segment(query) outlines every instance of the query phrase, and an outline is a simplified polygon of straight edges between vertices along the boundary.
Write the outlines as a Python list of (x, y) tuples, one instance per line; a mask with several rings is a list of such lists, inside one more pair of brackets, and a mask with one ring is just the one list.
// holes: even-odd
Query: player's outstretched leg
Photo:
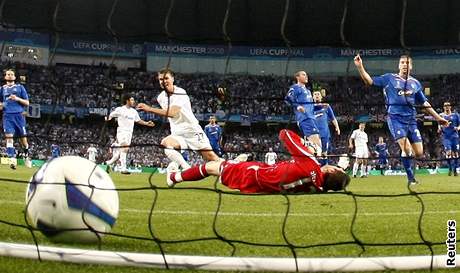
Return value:
[(178, 166), (175, 162), (171, 162), (168, 166), (167, 171), (167, 183), (169, 187), (173, 187), (176, 184), (180, 182), (187, 181), (195, 181), (200, 180), (208, 176), (210, 176), (209, 175), (206, 169), (206, 164), (202, 164), (193, 166), (186, 170), (181, 172), (178, 171)]

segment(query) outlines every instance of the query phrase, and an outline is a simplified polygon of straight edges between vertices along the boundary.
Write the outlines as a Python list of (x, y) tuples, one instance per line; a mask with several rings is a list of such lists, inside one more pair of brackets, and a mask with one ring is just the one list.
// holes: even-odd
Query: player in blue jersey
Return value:
[(448, 175), (450, 176), (454, 173), (454, 176), (458, 176), (457, 170), (458, 166), (458, 160), (460, 147), (459, 146), (459, 135), (458, 131), (460, 130), (460, 115), (456, 112), (452, 112), (451, 105), (449, 101), (443, 103), (444, 112), (440, 114), (444, 118), (449, 121), (449, 126), (439, 126), (438, 132), (442, 133), (442, 142), (444, 147), (445, 153), (449, 168), (449, 172)]
[(295, 117), (300, 130), (304, 138), (308, 139), (312, 143), (314, 144), (317, 156), (322, 154), (321, 141), (318, 128), (317, 128), (315, 116), (313, 108), (314, 106), (312, 95), (310, 90), (305, 86), (308, 82), (308, 76), (305, 71), (299, 71), (294, 74), (297, 83), (292, 85), (289, 90), (287, 96), (286, 94), (285, 100), (292, 108), (295, 114)]
[(223, 152), (221, 147), (222, 141), (222, 129), (219, 124), (216, 123), (216, 119), (213, 115), (209, 117), (209, 124), (206, 125), (204, 131), (210, 142), (213, 151), (220, 157), (222, 157)]
[(26, 166), (31, 168), (31, 162), (28, 156), (29, 152), (29, 147), (27, 139), (26, 122), (25, 117), (26, 109), (29, 105), (29, 98), (26, 90), (23, 85), (15, 83), (16, 78), (15, 73), (12, 69), (4, 70), (4, 79), (7, 83), (0, 88), (1, 93), (0, 106), (3, 110), (3, 125), (6, 141), (6, 149), (8, 157), (11, 159), (10, 167), (15, 170), (16, 166), (16, 151), (14, 147), (14, 136), (19, 137), (22, 148), (23, 149), (22, 154), (25, 159)]
[(51, 158), (56, 158), (60, 156), (60, 149), (59, 145), (53, 143), (51, 146)]
[(322, 103), (322, 94), (324, 89), (320, 91), (318, 90), (313, 92), (314, 108), (314, 112), (316, 120), (316, 124), (318, 129), (321, 140), (322, 150), (322, 158), (319, 158), (319, 162), (320, 162), (322, 166), (329, 164), (327, 155), (331, 148), (331, 134), (329, 128), (329, 122), (331, 122), (334, 126), (336, 134), (340, 136), (340, 128), (334, 113), (330, 105), (326, 103)]
[(382, 87), (386, 101), (387, 109), (387, 124), (393, 137), (399, 144), (401, 151), (401, 159), (406, 172), (409, 184), (413, 184), (417, 183), (412, 166), (414, 155), (418, 158), (423, 157), (423, 147), (421, 134), (417, 126), (415, 105), (422, 105), (425, 111), (441, 124), (449, 123), (437, 113), (431, 106), (424, 94), (422, 86), (419, 81), (410, 75), (412, 68), (412, 58), (407, 55), (402, 55), (399, 60), (399, 73), (388, 73), (381, 76), (371, 77), (366, 71), (363, 65), (361, 57), (358, 55), (354, 58), (354, 62), (362, 79), (366, 85), (372, 85)]
[(378, 140), (378, 142), (375, 147), (375, 154), (377, 155), (378, 159), (378, 164), (377, 164), (380, 171), (381, 175), (384, 175), (384, 171), (385, 171), (388, 164), (388, 154), (389, 156), (387, 145), (384, 141), (383, 137), (379, 137)]

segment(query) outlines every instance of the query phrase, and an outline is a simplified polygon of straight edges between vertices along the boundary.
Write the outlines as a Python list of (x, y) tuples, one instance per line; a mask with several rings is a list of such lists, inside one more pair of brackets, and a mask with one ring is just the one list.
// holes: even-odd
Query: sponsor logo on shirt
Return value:
[(311, 171), (310, 173), (311, 181), (314, 183), (316, 183), (317, 175), (315, 171)]

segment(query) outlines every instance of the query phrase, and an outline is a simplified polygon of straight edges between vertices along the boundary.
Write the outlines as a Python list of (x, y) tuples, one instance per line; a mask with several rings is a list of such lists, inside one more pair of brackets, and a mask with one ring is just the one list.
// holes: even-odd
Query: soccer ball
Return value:
[(53, 241), (58, 242), (77, 242), (88, 243), (97, 241), (105, 232), (109, 232), (114, 225), (118, 216), (119, 206), (118, 194), (109, 175), (94, 163), (84, 158), (75, 156), (63, 156), (51, 160), (44, 164), (31, 178), (26, 193), (26, 212), (27, 218), (32, 227), (36, 228)]

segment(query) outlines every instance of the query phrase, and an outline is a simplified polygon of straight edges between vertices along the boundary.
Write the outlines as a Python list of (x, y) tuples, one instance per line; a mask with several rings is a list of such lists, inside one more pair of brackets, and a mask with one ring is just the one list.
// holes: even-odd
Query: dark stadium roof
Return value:
[[(40, 31), (90, 35), (99, 38), (111, 38), (113, 33), (122, 41), (173, 41), (197, 43), (225, 43), (223, 25), (233, 44), (260, 45), (285, 45), (287, 39), (292, 46), (339, 46), (364, 47), (437, 46), (458, 46), (460, 42), (460, 0), (455, 0), (0, 0), (0, 21), (6, 28), (25, 28)], [(400, 27), (404, 17), (403, 29)]]

